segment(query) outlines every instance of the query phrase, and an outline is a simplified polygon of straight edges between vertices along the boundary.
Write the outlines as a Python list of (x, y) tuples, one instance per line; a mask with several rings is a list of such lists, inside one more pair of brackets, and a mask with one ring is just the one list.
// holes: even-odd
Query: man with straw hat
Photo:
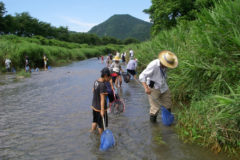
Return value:
[(140, 74), (139, 79), (142, 83), (145, 89), (146, 94), (148, 94), (148, 97), (150, 105), (150, 121), (154, 123), (156, 122), (158, 113), (160, 109), (161, 106), (163, 106), (169, 110), (171, 113), (171, 107), (172, 103), (171, 100), (171, 96), (167, 83), (166, 78), (167, 80), (167, 76), (166, 72), (167, 68), (176, 68), (178, 65), (178, 61), (177, 56), (173, 53), (169, 51), (166, 50), (159, 53), (159, 57), (151, 62), (150, 63), (144, 71)]

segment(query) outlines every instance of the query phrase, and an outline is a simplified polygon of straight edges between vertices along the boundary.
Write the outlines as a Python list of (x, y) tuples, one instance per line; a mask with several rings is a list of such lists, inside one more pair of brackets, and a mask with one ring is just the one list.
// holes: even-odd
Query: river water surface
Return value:
[(207, 150), (194, 145), (185, 144), (178, 139), (173, 127), (165, 127), (159, 123), (153, 126), (149, 121), (148, 111), (149, 107), (147, 97), (141, 87), (133, 81), (128, 84), (124, 84), (120, 92), (126, 104), (126, 112), (117, 116), (109, 115), (109, 129), (112, 130), (116, 140), (116, 146), (112, 149), (106, 152), (99, 152), (100, 136), (89, 133), (92, 119), (92, 114), (90, 106), (92, 99), (92, 88), (94, 80), (99, 77), (101, 68), (105, 66), (96, 60), (98, 59), (92, 59), (84, 61), (77, 62), (67, 66), (63, 67), (54, 68), (46, 72), (37, 72), (32, 74), (31, 78), (16, 80), (15, 75), (0, 75), (0, 159), (6, 160), (11, 159), (17, 160), (22, 159), (26, 160), (31, 159), (55, 159), (59, 160), (66, 159), (72, 160), (87, 159), (121, 159), (119, 160), (132, 159), (184, 160), (222, 160), (229, 159), (222, 155), (216, 155)]

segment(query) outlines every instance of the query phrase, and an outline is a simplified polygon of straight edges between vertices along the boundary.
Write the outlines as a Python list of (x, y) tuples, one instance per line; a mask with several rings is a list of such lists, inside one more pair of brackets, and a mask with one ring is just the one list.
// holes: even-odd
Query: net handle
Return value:
[(105, 130), (106, 129), (105, 122), (105, 113), (103, 117), (102, 116), (103, 124), (103, 129)]

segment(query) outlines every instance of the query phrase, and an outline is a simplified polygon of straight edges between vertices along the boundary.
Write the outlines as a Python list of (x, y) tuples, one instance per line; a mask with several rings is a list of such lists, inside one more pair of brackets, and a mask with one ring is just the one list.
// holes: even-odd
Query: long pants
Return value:
[(159, 89), (158, 90), (156, 89), (151, 89), (151, 95), (148, 95), (148, 97), (150, 105), (150, 114), (153, 115), (157, 115), (159, 111), (161, 106), (163, 106), (168, 109), (171, 109), (172, 103), (171, 98), (171, 94), (169, 90), (165, 91), (167, 92), (161, 93)]

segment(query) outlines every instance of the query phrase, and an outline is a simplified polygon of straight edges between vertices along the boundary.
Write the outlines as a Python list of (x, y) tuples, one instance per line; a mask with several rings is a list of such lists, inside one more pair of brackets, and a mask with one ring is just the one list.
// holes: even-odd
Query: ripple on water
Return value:
[[(74, 63), (68, 66), (55, 68), (47, 72), (39, 72), (26, 79), (17, 82), (13, 82), (5, 77), (0, 76), (0, 82), (5, 84), (0, 86), (0, 159), (77, 159), (148, 159), (177, 160), (204, 159), (208, 160), (217, 159), (221, 160), (225, 159), (225, 155), (216, 156), (210, 152), (196, 146), (182, 143), (178, 138), (173, 127), (164, 127), (159, 123), (155, 125), (150, 124), (148, 115), (149, 107), (147, 96), (144, 94), (144, 90), (133, 81), (127, 84), (123, 84), (122, 90), (118, 90), (126, 105), (126, 112), (117, 116), (109, 115), (110, 122), (109, 129), (112, 130), (116, 140), (116, 146), (107, 152), (99, 152), (100, 136), (96, 134), (89, 133), (92, 120), (92, 114), (90, 106), (92, 99), (92, 87), (94, 82), (99, 75), (101, 69), (105, 66), (94, 59)], [(158, 143), (159, 139), (166, 143)]]

